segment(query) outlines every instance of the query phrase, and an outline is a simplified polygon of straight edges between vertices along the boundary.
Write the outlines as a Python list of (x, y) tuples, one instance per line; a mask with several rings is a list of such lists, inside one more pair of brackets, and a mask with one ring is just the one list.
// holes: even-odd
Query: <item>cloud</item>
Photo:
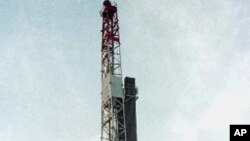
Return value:
[[(249, 89), (250, 81), (249, 63), (250, 58), (249, 41), (249, 2), (243, 0), (237, 1), (227, 0), (215, 1), (205, 1), (191, 0), (187, 1), (175, 0), (162, 0), (158, 1), (148, 0), (128, 0), (118, 2), (121, 29), (123, 76), (135, 76), (139, 88), (138, 113), (138, 139), (148, 141), (154, 140), (189, 141), (218, 141), (227, 140), (228, 125), (232, 123), (249, 123)], [(13, 2), (6, 1), (0, 8), (1, 13), (5, 13), (0, 19), (0, 45), (0, 57), (0, 141), (24, 141), (28, 140), (67, 141), (71, 140), (78, 141), (99, 141), (100, 123), (100, 36), (101, 20), (98, 13), (102, 5), (101, 1), (85, 1), (79, 0), (68, 2), (62, 0), (52, 4), (48, 1), (38, 3), (29, 1)]]

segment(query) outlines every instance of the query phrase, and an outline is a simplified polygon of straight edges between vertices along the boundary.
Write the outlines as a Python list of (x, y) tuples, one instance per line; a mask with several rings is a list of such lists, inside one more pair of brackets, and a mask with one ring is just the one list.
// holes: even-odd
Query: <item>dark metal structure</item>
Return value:
[(125, 115), (126, 127), (126, 131), (127, 141), (137, 141), (137, 131), (136, 114), (136, 100), (138, 99), (137, 94), (137, 90), (135, 82), (135, 78), (125, 77), (124, 81), (125, 87), (124, 86), (125, 92)]

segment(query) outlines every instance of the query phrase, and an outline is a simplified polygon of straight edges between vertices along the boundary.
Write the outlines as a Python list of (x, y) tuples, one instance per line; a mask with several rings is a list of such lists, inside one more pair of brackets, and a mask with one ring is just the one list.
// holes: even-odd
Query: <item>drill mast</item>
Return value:
[(103, 8), (100, 13), (102, 18), (102, 28), (101, 33), (102, 31), (101, 64), (102, 91), (101, 93), (102, 99), (101, 116), (101, 141), (127, 141), (126, 138), (125, 111), (124, 113), (124, 95), (122, 79), (121, 57), (120, 50), (120, 43), (119, 30), (117, 8), (117, 4), (112, 3), (108, 0), (103, 1)]

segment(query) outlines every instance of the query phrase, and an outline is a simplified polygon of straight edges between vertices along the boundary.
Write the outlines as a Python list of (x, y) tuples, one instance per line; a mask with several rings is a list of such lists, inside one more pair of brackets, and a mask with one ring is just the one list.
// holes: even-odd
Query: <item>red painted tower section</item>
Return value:
[[(120, 50), (116, 50), (119, 48), (120, 44), (119, 30), (117, 8), (116, 4), (110, 4), (112, 3), (108, 0), (105, 0), (103, 4), (104, 7), (103, 8), (101, 12), (102, 20), (103, 18), (102, 25), (102, 49), (101, 47), (102, 55), (102, 78), (106, 76), (106, 75), (110, 73), (113, 75), (121, 75), (122, 73), (120, 67), (121, 67), (120, 58)], [(119, 55), (117, 59), (117, 54), (114, 53), (119, 53)]]

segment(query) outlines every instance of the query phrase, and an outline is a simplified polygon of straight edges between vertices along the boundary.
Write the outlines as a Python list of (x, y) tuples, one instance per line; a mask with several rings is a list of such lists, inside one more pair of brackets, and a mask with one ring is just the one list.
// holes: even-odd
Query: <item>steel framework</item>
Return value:
[(102, 31), (101, 64), (102, 91), (101, 93), (102, 97), (101, 118), (101, 141), (126, 141), (126, 134), (124, 104), (124, 94), (122, 80), (122, 74), (121, 59), (120, 46), (119, 27), (118, 22), (117, 5), (114, 3), (112, 3), (108, 0), (103, 1), (103, 8), (100, 13), (102, 18), (102, 28), (101, 33)]

